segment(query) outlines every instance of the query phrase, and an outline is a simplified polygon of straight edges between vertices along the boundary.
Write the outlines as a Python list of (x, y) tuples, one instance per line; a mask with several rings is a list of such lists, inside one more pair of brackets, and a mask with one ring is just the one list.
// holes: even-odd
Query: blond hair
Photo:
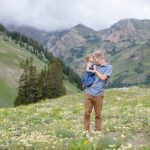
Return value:
[(87, 62), (88, 61), (89, 61), (90, 58), (94, 56), (91, 54), (87, 54), (85, 58)]
[(93, 56), (103, 58), (104, 60), (104, 51), (101, 49), (96, 50), (93, 54)]

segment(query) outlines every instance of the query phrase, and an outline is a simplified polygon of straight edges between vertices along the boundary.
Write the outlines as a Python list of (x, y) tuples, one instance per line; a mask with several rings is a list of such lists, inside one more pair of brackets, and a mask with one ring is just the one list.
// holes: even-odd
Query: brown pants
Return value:
[(97, 96), (93, 96), (89, 95), (84, 89), (84, 130), (89, 130), (90, 122), (90, 115), (92, 111), (93, 106), (94, 106), (95, 114), (95, 131), (98, 130), (96, 131), (101, 131), (101, 114), (103, 101), (104, 95), (104, 93), (100, 94), (102, 95)]

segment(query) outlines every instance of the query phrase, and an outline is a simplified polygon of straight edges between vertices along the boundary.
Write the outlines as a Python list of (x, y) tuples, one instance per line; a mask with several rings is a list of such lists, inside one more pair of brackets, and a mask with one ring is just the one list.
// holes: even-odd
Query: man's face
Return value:
[(94, 56), (94, 59), (95, 63), (99, 65), (100, 63), (101, 65), (101, 60), (103, 60), (99, 57)]

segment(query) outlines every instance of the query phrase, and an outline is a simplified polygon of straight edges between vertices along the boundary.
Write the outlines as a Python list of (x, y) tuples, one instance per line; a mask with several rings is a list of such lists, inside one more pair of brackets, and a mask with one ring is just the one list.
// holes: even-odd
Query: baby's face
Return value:
[(94, 56), (94, 60), (96, 64), (99, 64), (99, 58), (95, 57)]
[(89, 60), (89, 62), (93, 63), (94, 62), (94, 58), (91, 56)]

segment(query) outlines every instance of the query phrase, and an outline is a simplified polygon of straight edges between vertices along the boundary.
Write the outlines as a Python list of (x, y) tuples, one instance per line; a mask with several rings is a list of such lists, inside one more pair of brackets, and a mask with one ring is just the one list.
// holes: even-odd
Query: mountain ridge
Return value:
[[(115, 23), (108, 28), (96, 31), (82, 24), (78, 24), (72, 28), (61, 31), (49, 32), (46, 36), (42, 37), (42, 44), (47, 47), (48, 51), (54, 54), (54, 56), (61, 58), (67, 64), (72, 68), (80, 75), (81, 75), (84, 70), (85, 66), (85, 58), (84, 58), (86, 54), (91, 53), (96, 49), (102, 48), (104, 51), (106, 56), (106, 60), (113, 65), (114, 70), (112, 78), (110, 79), (111, 83), (111, 86), (116, 86), (117, 81), (117, 85), (124, 86), (132, 85), (137, 84), (145, 84), (149, 74), (145, 68), (150, 67), (148, 67), (150, 63), (146, 55), (150, 56), (150, 48), (149, 44), (150, 38), (150, 20), (146, 19), (141, 19), (143, 20), (132, 18), (127, 18), (119, 21)], [(143, 72), (137, 75), (137, 72), (139, 64), (143, 64)], [(139, 79), (141, 75), (144, 76), (143, 79), (133, 81), (130, 77)], [(119, 64), (116, 64), (116, 62), (120, 63), (124, 69), (118, 68)], [(126, 66), (130, 65), (133, 67), (130, 69), (126, 68)], [(121, 60), (116, 56), (121, 56), (122, 60)], [(130, 72), (127, 75), (126, 71)], [(122, 75), (119, 78), (118, 75)]]

